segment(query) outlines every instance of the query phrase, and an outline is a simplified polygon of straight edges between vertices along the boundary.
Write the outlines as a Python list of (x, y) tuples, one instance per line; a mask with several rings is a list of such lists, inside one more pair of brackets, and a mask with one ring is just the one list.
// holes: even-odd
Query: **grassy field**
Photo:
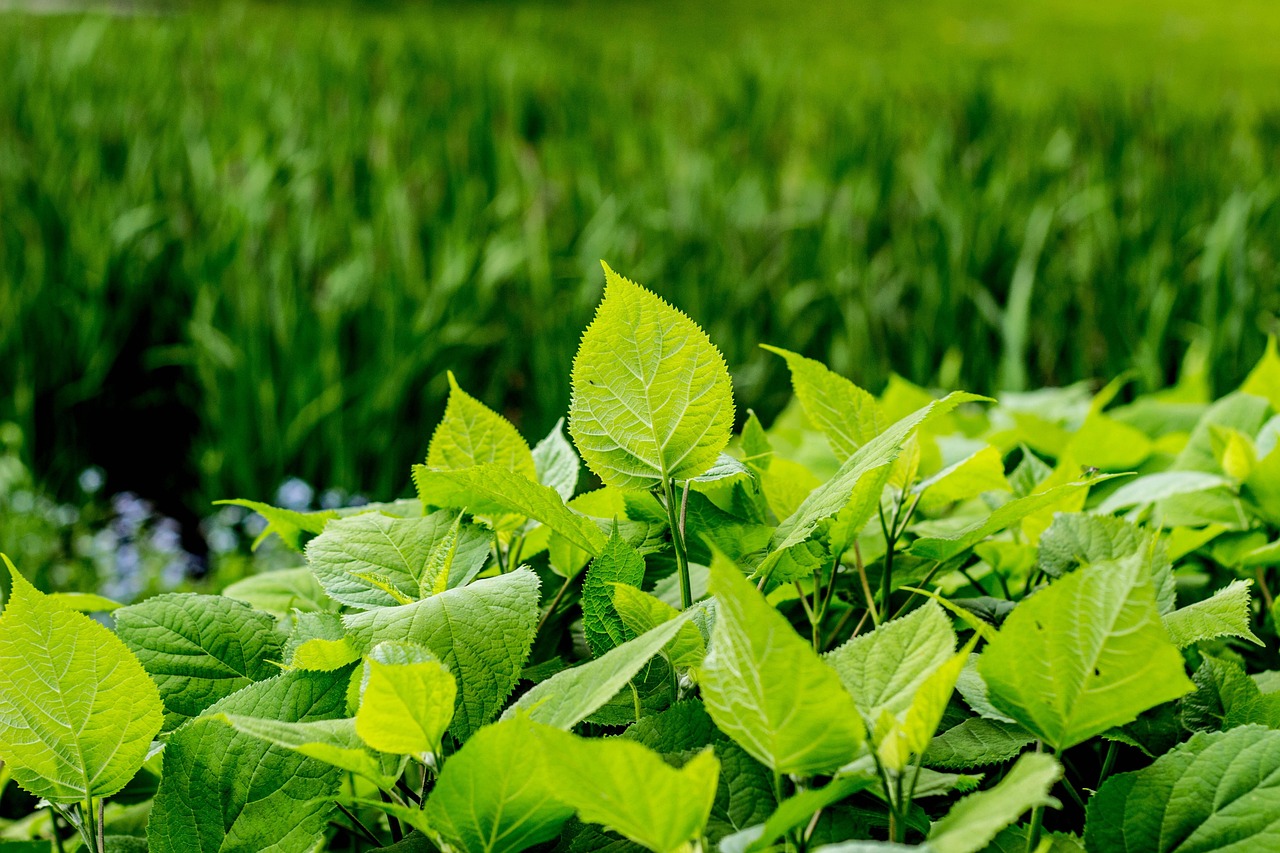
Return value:
[(798, 14), (789, 5), (559, 4), (363, 7), (233, 6), (159, 17), (118, 18), (4, 15), (0, 23), (0, 383), (0, 418), (20, 425), (37, 472), (59, 492), (90, 462), (107, 467), (109, 488), (175, 495), (194, 508), (228, 495), (267, 496), (285, 476), (384, 495), (400, 493), (443, 406), (446, 372), (536, 436), (567, 407), (566, 369), (603, 283), (598, 260), (672, 297), (708, 328), (729, 359), (740, 398), (769, 416), (784, 401), (781, 367), (756, 348), (766, 341), (812, 354), (874, 390), (894, 371), (919, 382), (989, 391), (1137, 371), (1139, 389), (1161, 387), (1194, 342), (1220, 391), (1240, 381), (1280, 312), (1280, 207), (1275, 167), (1280, 151), (1280, 12), (1267, 3), (945, 3), (819, 3)]

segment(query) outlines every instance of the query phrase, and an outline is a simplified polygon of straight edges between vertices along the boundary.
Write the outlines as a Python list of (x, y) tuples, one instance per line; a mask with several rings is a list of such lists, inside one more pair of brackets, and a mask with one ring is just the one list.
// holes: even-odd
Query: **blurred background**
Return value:
[(570, 359), (604, 285), (599, 260), (670, 298), (708, 329), (732, 367), (740, 411), (752, 407), (768, 422), (790, 396), (782, 362), (756, 348), (766, 341), (814, 356), (876, 392), (894, 372), (924, 386), (991, 392), (1134, 374), (1133, 393), (1162, 387), (1188, 356), (1206, 365), (1216, 393), (1234, 386), (1260, 354), (1280, 307), (1280, 6), (1272, 0), (866, 0), (651, 2), (159, 3), (0, 0), (0, 548), (45, 586), (95, 588), (123, 600), (176, 585), (216, 564), (224, 580), (242, 570), (257, 521), (212, 500), (242, 496), (302, 509), (403, 496), (444, 403), (445, 371), (536, 439), (567, 410)]

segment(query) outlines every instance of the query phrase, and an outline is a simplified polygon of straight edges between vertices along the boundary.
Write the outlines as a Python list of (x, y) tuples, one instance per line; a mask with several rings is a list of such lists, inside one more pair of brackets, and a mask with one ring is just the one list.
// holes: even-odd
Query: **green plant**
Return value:
[[(1128, 405), (1112, 406), (1120, 386), (1044, 390), (994, 401), (958, 392), (940, 399), (899, 380), (877, 399), (820, 364), (784, 350), (796, 401), (768, 431), (752, 414), (734, 441), (729, 377), (717, 350), (690, 318), (606, 267), (606, 293), (574, 361), (570, 418), (532, 448), (512, 425), (452, 381), (449, 405), (414, 476), (417, 499), (309, 513), (250, 503), (306, 564), (250, 577), (215, 595), (165, 594), (110, 611), (116, 634), (78, 612), (110, 605), (38, 593), (10, 566), (15, 591), (0, 619), (0, 754), (17, 785), (48, 802), (48, 812), (7, 826), (5, 834), (49, 838), (76, 826), (86, 848), (168, 851), (361, 849), (444, 850), (860, 851), (1171, 850), (1275, 847), (1280, 698), (1271, 574), (1280, 504), (1269, 469), (1280, 462), (1280, 357), (1273, 342), (1240, 390), (1211, 404), (1198, 376)], [(580, 458), (604, 485), (579, 494)]]

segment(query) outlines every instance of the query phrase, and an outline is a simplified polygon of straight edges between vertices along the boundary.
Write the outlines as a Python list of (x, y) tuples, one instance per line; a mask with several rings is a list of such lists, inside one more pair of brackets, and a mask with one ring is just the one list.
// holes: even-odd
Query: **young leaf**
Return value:
[(214, 505), (232, 505), (247, 508), (262, 516), (268, 523), (253, 544), (254, 550), (273, 533), (277, 534), (290, 549), (301, 553), (306, 537), (321, 533), (329, 521), (339, 517), (338, 512), (331, 510), (300, 512), (279, 508), (260, 502), (242, 499), (215, 501)]
[(371, 650), (365, 660), (363, 696), (355, 721), (355, 731), (369, 747), (383, 753), (417, 756), (434, 755), (439, 752), (442, 739), (452, 720), (457, 692), (456, 682), (444, 665), (425, 647), (413, 642), (382, 642)]
[(22, 788), (53, 803), (79, 803), (91, 797), (107, 797), (120, 791), (139, 770), (163, 721), (162, 705), (156, 686), (122, 641), (99, 623), (81, 613), (57, 605), (28, 582), (8, 559), (0, 555), (11, 576), (11, 592), (0, 619), (0, 754), (12, 773), (12, 779)]
[(715, 557), (710, 571), (717, 608), (709, 651), (699, 676), (704, 703), (715, 724), (758, 760), (777, 772), (804, 775), (830, 772), (854, 758), (864, 742), (865, 732), (852, 698), (843, 687), (837, 674), (738, 571), (722, 557)]
[(721, 354), (693, 321), (644, 288), (620, 276), (604, 264), (606, 283), (604, 298), (584, 335), (573, 364), (569, 430), (585, 462), (605, 484), (627, 489), (650, 490), (669, 480), (688, 480), (707, 472), (729, 441), (734, 413), (730, 376)]
[(157, 684), (166, 710), (180, 718), (196, 716), (214, 703), (256, 681), (260, 681), (280, 673), (274, 664), (283, 658), (284, 639), (271, 616), (232, 599), (219, 596), (188, 594), (163, 594), (115, 611), (117, 633)]
[(389, 789), (393, 787), (401, 769), (399, 760), (384, 760), (370, 751), (356, 732), (356, 721), (351, 719), (317, 720), (306, 722), (285, 722), (269, 718), (219, 713), (208, 718), (225, 723), (237, 732), (325, 763), (360, 776), (383, 788)]
[(147, 825), (150, 853), (213, 853), (236, 850), (270, 850), (274, 853), (308, 853), (322, 838), (345, 774), (335, 767), (233, 729), (212, 717), (223, 714), (298, 723), (344, 717), (349, 672), (341, 670), (328, 673), (294, 671), (251, 685), (214, 705), (205, 716), (192, 720), (172, 735), (165, 748), (163, 774)]
[(1198, 471), (1186, 471), (1172, 470), (1145, 475), (1125, 484), (1110, 495), (1097, 509), (1099, 513), (1110, 514), (1136, 506), (1149, 504), (1174, 497), (1189, 495), (1233, 485), (1231, 480), (1220, 475)]
[(1249, 593), (1250, 581), (1235, 580), (1209, 598), (1174, 611), (1163, 617), (1164, 625), (1174, 643), (1180, 648), (1218, 637), (1227, 636), (1243, 638), (1259, 646), (1265, 645), (1250, 629)]
[(622, 540), (615, 529), (602, 553), (592, 561), (583, 583), (581, 603), (585, 638), (593, 654), (598, 657), (630, 639), (622, 618), (615, 609), (613, 601), (613, 584), (620, 583), (638, 587), (644, 579), (645, 565), (643, 558)]
[(547, 755), (542, 742), (535, 734), (536, 725), (519, 716), (481, 728), (447, 761), (424, 809), (431, 825), (457, 849), (477, 853), (517, 853), (554, 838), (574, 811), (555, 796), (555, 787), (547, 769)]
[(1150, 575), (1140, 554), (1114, 562), (1100, 563), (1068, 575), (1026, 600), (1015, 609), (982, 656), (979, 668), (995, 705), (1059, 752), (1136, 717), (1142, 711), (1185, 694), (1194, 687), (1185, 674), (1183, 660), (1160, 622)]
[(517, 682), (534, 639), (538, 615), (539, 580), (533, 572), (523, 568), (492, 578), (484, 579), (461, 588), (451, 589), (411, 605), (349, 614), (343, 621), (358, 648), (369, 649), (385, 641), (411, 641), (425, 646), (440, 659), (457, 680), (458, 692), (451, 733), (463, 740), (496, 714)]
[(563, 671), (533, 687), (504, 713), (504, 720), (520, 713), (536, 722), (555, 728), (568, 730), (591, 715), (619, 693), (662, 648), (673, 639), (684, 624), (697, 611), (693, 609), (611, 650), (597, 659)]
[(549, 434), (534, 447), (532, 453), (539, 483), (552, 488), (567, 502), (573, 497), (577, 487), (581, 466), (579, 457), (564, 433), (564, 419), (560, 418)]
[(1198, 733), (1142, 770), (1110, 776), (1089, 802), (1084, 840), (1089, 850), (1163, 852), (1204, 850), (1258, 851), (1280, 849), (1280, 731), (1248, 725), (1220, 733)]
[(885, 623), (875, 630), (850, 640), (826, 655), (826, 661), (835, 669), (846, 689), (852, 695), (862, 718), (875, 721), (884, 710), (895, 716), (905, 713), (916, 692), (932, 673), (953, 657), (956, 645), (956, 636), (950, 620), (936, 602), (931, 601), (905, 616)]
[(567, 507), (562, 497), (555, 490), (500, 467), (487, 465), (456, 471), (434, 471), (418, 464), (413, 470), (413, 477), (420, 498), (425, 505), (465, 509), (474, 514), (485, 515), (514, 514), (536, 520), (593, 556), (599, 554), (608, 538), (593, 521)]
[(838, 459), (844, 460), (877, 435), (885, 425), (874, 397), (844, 377), (834, 372), (819, 362), (790, 351), (762, 344), (762, 348), (784, 358), (791, 373), (793, 387), (807, 418), (827, 439)]
[(434, 593), (436, 577), (432, 577), (432, 558), (435, 553), (437, 574), (447, 557), (449, 579), (473, 578), (488, 559), (490, 537), (474, 525), (459, 525), (457, 512), (441, 511), (419, 518), (395, 518), (376, 513), (367, 513), (331, 522), (325, 530), (307, 545), (306, 553), (309, 565), (330, 596), (346, 605), (363, 610), (395, 606), (418, 600)]
[(975, 716), (933, 738), (925, 753), (924, 762), (927, 766), (954, 769), (967, 769), (1002, 763), (1013, 758), (1035, 739), (1015, 724), (1006, 723)]
[(537, 477), (534, 459), (527, 444), (512, 424), (461, 389), (450, 371), (448, 377), (450, 392), (444, 416), (434, 432), (428, 448), (427, 467), (440, 470), (458, 470), (480, 465), (494, 465), (522, 475), (532, 480)]
[(878, 756), (883, 766), (901, 772), (919, 755), (925, 752), (942, 719), (960, 673), (968, 656), (969, 646), (932, 671), (912, 696), (910, 705), (904, 714), (896, 716), (884, 709), (876, 721), (874, 736)]
[[(680, 612), (665, 602), (633, 586), (614, 582), (612, 586), (614, 606), (624, 625), (637, 637), (662, 624), (678, 617)], [(705, 657), (706, 648), (703, 634), (693, 620), (698, 618), (696, 612), (694, 617), (684, 623), (674, 638), (667, 643), (663, 650), (673, 666), (684, 668), (701, 665)]]
[(276, 615), (285, 616), (296, 611), (309, 612), (336, 611), (341, 605), (328, 596), (308, 567), (300, 567), (292, 569), (273, 570), (250, 576), (229, 585), (221, 593), (225, 597), (246, 603), (252, 607)]
[(990, 491), (1011, 491), (1011, 487), (1005, 476), (1003, 459), (999, 449), (988, 445), (921, 482), (911, 490), (921, 496), (920, 509), (928, 513), (936, 513), (949, 504), (964, 501)]
[(972, 794), (959, 801), (945, 816), (933, 824), (928, 837), (927, 846), (937, 853), (976, 853), (986, 847), (999, 831), (1016, 822), (1022, 814), (1038, 806), (1060, 807), (1058, 801), (1048, 793), (1062, 774), (1062, 768), (1053, 757), (1039, 753), (1028, 753), (1020, 758), (998, 784), (990, 789)]
[(753, 839), (745, 848), (746, 853), (763, 853), (774, 849), (773, 844), (791, 831), (804, 828), (811, 820), (814, 814), (850, 796), (871, 786), (876, 781), (874, 776), (862, 774), (835, 778), (822, 787), (805, 790), (783, 801), (758, 831), (748, 830)]

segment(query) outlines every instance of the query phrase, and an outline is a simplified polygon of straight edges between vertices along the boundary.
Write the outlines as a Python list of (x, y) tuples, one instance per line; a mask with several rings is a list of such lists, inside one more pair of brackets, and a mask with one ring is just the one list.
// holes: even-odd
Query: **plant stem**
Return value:
[[(388, 814), (387, 816), (393, 843), (399, 842), (403, 837), (403, 832), (400, 824), (398, 820), (395, 816)], [(392, 802), (390, 795), (385, 791), (379, 789), (379, 793), (383, 801), (388, 804)]]
[(507, 573), (507, 568), (499, 536), (496, 530), (493, 533), (493, 543), (495, 558), (501, 574)]
[(674, 480), (664, 478), (663, 485), (665, 501), (680, 581), (682, 609), (688, 609), (692, 603), (692, 596), (686, 544), (684, 537), (683, 521), (684, 511), (677, 509)]
[[(1031, 823), (1028, 831), (1027, 842), (1025, 849), (1026, 853), (1033, 853), (1038, 848), (1040, 840), (1043, 814), (1043, 805), (1038, 804), (1033, 809)], [(1037, 740), (1036, 745), (1036, 753), (1042, 753), (1044, 750), (1042, 741)]]
[(52, 828), (52, 832), (54, 845), (58, 853), (65, 853), (64, 845), (60, 833), (60, 829), (57, 810), (50, 803), (49, 809)]
[(1102, 766), (1099, 778), (1098, 786), (1100, 787), (1112, 771), (1117, 756), (1119, 743), (1116, 741), (1110, 741)]
[(853, 546), (855, 557), (855, 563), (867, 604), (874, 626), (878, 628), (881, 623), (879, 612), (870, 586), (859, 544), (855, 541)]
[(375, 845), (379, 845), (382, 843), (372, 831), (349, 809), (339, 802), (334, 801), (336, 806), (352, 823), (356, 831), (363, 835), (366, 839)]
[(535, 631), (535, 636), (540, 632), (550, 617), (557, 608), (573, 579), (573, 576), (565, 578), (564, 582), (553, 599), (548, 608), (541, 618)]
[(100, 798), (98, 802), (98, 811), (97, 840), (99, 853), (105, 853), (105, 799)]
[(1272, 593), (1267, 585), (1265, 567), (1260, 565), (1256, 567), (1256, 576), (1260, 592), (1263, 598), (1268, 613), (1274, 611), (1275, 601)]

